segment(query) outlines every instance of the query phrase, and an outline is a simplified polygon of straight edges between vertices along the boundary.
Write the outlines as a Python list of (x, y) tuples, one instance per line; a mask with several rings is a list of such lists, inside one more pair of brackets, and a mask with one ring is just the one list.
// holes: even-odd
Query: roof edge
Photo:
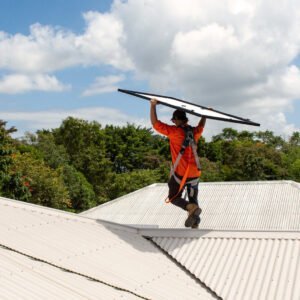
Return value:
[(275, 231), (267, 230), (263, 231), (243, 230), (224, 230), (202, 229), (168, 228), (147, 228), (139, 226), (127, 225), (99, 219), (97, 219), (97, 222), (108, 228), (125, 231), (138, 234), (145, 237), (172, 238), (231, 238), (260, 239), (293, 239), (300, 240), (300, 231)]

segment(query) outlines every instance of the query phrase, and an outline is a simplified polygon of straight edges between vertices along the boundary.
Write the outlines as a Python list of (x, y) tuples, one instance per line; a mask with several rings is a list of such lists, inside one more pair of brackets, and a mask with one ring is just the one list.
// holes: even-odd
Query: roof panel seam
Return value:
[(55, 264), (31, 255), (27, 254), (16, 249), (10, 247), (1, 243), (0, 242), (0, 247), (9, 251), (15, 252), (16, 253), (34, 260), (51, 266), (59, 269), (63, 271), (71, 273), (85, 278), (89, 280), (97, 282), (103, 284), (119, 291), (126, 292), (142, 299), (148, 300), (152, 300), (151, 299), (138, 294), (132, 291), (115, 285), (104, 281), (100, 279), (81, 273), (61, 266)]

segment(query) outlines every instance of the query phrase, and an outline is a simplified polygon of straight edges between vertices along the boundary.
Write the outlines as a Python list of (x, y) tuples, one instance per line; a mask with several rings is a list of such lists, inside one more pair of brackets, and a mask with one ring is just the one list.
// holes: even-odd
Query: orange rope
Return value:
[[(165, 203), (169, 203), (173, 201), (176, 198), (183, 188), (186, 182), (186, 180), (188, 176), (190, 166), (191, 156), (191, 151), (188, 159), (188, 165), (186, 169), (185, 173), (182, 179), (181, 180), (178, 192), (170, 199), (169, 200), (168, 195), (166, 199), (165, 198)], [(175, 169), (174, 172), (175, 174)]]

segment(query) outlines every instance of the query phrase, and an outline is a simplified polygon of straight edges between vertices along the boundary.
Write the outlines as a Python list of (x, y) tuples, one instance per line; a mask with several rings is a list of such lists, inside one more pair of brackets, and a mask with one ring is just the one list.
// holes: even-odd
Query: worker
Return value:
[[(188, 216), (185, 222), (185, 227), (199, 228), (201, 209), (198, 203), (198, 184), (201, 173), (199, 160), (197, 154), (196, 145), (203, 132), (206, 122), (206, 118), (203, 116), (196, 127), (191, 127), (188, 122), (185, 111), (181, 110), (175, 110), (171, 120), (175, 125), (169, 125), (158, 120), (157, 115), (156, 107), (159, 102), (157, 99), (153, 98), (150, 102), (150, 118), (154, 129), (161, 134), (167, 136), (169, 140), (173, 166), (171, 172), (168, 184), (169, 189), (168, 196), (169, 201), (173, 204), (188, 212)], [(183, 190), (187, 187), (188, 201), (187, 201), (182, 197)], [(187, 144), (187, 139), (190, 131), (192, 138), (193, 146)]]

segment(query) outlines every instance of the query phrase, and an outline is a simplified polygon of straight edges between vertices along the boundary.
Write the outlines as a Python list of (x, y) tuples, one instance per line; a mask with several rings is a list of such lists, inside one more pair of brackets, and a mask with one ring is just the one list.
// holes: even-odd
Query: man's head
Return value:
[(188, 121), (188, 119), (187, 119), (185, 111), (183, 111), (178, 109), (174, 111), (173, 114), (171, 121), (177, 126), (183, 125), (187, 123)]

